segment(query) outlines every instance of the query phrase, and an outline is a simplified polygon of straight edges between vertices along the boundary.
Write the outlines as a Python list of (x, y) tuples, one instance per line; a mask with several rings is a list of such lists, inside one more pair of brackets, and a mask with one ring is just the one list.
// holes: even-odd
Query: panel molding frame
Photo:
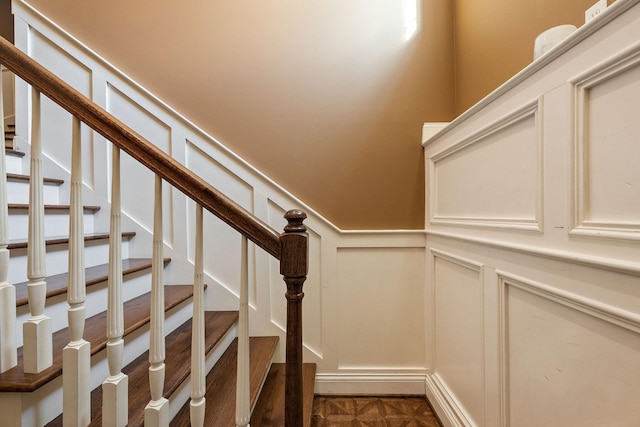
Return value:
[(640, 335), (640, 314), (631, 312), (605, 303), (519, 276), (496, 268), (499, 299), (498, 303), (499, 325), (499, 375), (500, 391), (499, 401), (500, 409), (499, 414), (501, 427), (510, 427), (509, 416), (509, 364), (508, 345), (509, 341), (508, 330), (508, 290), (510, 286), (570, 309), (578, 311), (591, 317), (628, 330)]
[[(543, 233), (543, 202), (544, 198), (543, 169), (543, 125), (542, 121), (543, 113), (543, 98), (540, 97), (525, 104), (511, 113), (499, 119), (451, 146), (429, 156), (427, 162), (429, 180), (428, 184), (429, 196), (429, 224), (434, 225), (463, 226), (475, 228), (494, 228), (530, 231), (539, 233)], [(532, 219), (501, 217), (469, 217), (441, 216), (437, 215), (438, 208), (437, 204), (438, 194), (436, 166), (438, 162), (475, 144), (483, 141), (496, 133), (531, 117), (534, 119), (536, 136), (536, 151), (538, 157), (536, 161), (536, 182), (535, 211)]]
[[(486, 285), (485, 278), (485, 264), (443, 250), (428, 247), (427, 251), (430, 261), (429, 265), (431, 269), (430, 276), (431, 287), (427, 290), (431, 304), (427, 308), (431, 313), (431, 323), (434, 329), (426, 332), (431, 336), (429, 343), (433, 348), (431, 373), (427, 375), (426, 381), (427, 397), (432, 404), (437, 405), (446, 415), (446, 420), (452, 422), (451, 426), (474, 426), (471, 416), (465, 411), (463, 406), (447, 386), (445, 382), (438, 373), (438, 360), (435, 349), (438, 345), (435, 328), (438, 323), (436, 318), (435, 307), (437, 303), (436, 292), (436, 272), (435, 265), (438, 258), (474, 272), (478, 274), (478, 285), (484, 290)], [(486, 363), (486, 342), (483, 338), (481, 355), (482, 375), (482, 389), (486, 391), (487, 383), (486, 373), (484, 367)], [(486, 319), (484, 301), (483, 303), (482, 323), (483, 337), (486, 332)], [(484, 409), (484, 418), (486, 418), (486, 402)]]
[(573, 120), (574, 134), (572, 164), (573, 170), (572, 225), (568, 235), (603, 239), (640, 240), (640, 220), (632, 222), (613, 221), (609, 222), (588, 220), (587, 215), (589, 200), (588, 154), (590, 139), (588, 128), (589, 122), (589, 91), (598, 85), (614, 78), (633, 68), (640, 67), (640, 43), (636, 43), (630, 47), (621, 51), (583, 73), (568, 81), (572, 85), (573, 99)]

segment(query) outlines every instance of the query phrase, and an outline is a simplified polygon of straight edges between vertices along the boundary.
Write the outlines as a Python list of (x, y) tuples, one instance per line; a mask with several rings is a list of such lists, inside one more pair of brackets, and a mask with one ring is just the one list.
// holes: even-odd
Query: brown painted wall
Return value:
[(150, 1), (32, 0), (35, 7), (301, 199), (343, 229), (420, 229), (424, 221), (424, 187), (421, 130), (424, 121), (449, 121), (453, 116), (453, 87), (452, 10), (449, 0), (410, 0), (378, 2), (367, 0), (333, 0), (306, 2), (295, 0), (243, 1), (234, 0), (165, 2)]
[(0, 0), (0, 36), (12, 42), (14, 41), (13, 34), (14, 29), (13, 22), (13, 17), (11, 14), (11, 0)]
[(455, 0), (454, 16), (455, 28), (455, 66), (456, 80), (455, 110), (457, 115), (463, 112), (529, 64), (533, 59), (533, 50), (535, 38), (546, 29), (563, 24), (572, 24), (580, 27), (584, 22), (584, 11), (597, 1), (595, 0), (466, 0)]
[[(584, 10), (596, 0), (397, 0), (377, 3), (366, 0), (303, 2), (298, 0), (185, 2), (68, 0), (31, 0), (32, 4), (45, 14), (341, 228), (346, 229), (414, 229), (423, 227), (424, 207), (423, 164), (420, 143), (421, 124), (426, 121), (447, 121), (461, 113), (531, 62), (535, 36), (546, 29), (563, 23), (583, 24)], [(417, 31), (407, 39), (413, 21), (410, 16), (417, 9)]]

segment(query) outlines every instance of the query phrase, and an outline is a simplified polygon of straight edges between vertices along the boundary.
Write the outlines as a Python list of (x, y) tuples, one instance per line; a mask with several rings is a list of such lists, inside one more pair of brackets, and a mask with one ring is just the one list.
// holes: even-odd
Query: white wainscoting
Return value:
[(640, 426), (640, 411), (635, 403), (640, 397), (640, 222), (640, 155), (638, 113), (640, 106), (640, 1), (618, 0), (598, 19), (582, 28), (551, 52), (539, 59), (442, 130), (425, 138), (427, 205), (426, 299), (427, 321), (427, 395), (446, 426)]
[[(309, 217), (306, 221), (310, 237), (310, 268), (303, 305), (305, 361), (318, 363), (317, 391), (342, 393), (425, 394), (425, 324), (424, 313), (425, 231), (342, 231), (236, 155), (22, 1), (13, 1), (16, 18), (16, 45), (33, 56), (101, 106), (121, 119), (138, 133), (151, 141), (277, 230), (285, 226), (284, 211), (294, 208), (303, 208)], [(209, 309), (237, 309), (240, 260), (240, 237), (223, 223), (210, 215), (206, 215), (204, 225), (205, 240), (206, 304)], [(249, 260), (251, 334), (279, 335), (284, 343), (285, 307), (285, 287), (280, 275), (278, 264), (262, 251), (252, 247)], [(165, 256), (173, 259), (165, 271), (166, 283), (191, 283), (193, 275), (194, 204), (181, 194), (165, 185), (163, 199), (164, 209)], [(138, 232), (128, 246), (130, 257), (151, 256), (152, 202), (153, 176), (125, 155), (123, 159), (123, 228)], [(95, 229), (106, 228), (108, 218), (110, 143), (85, 128), (82, 142), (88, 147), (85, 171), (85, 202), (104, 206), (95, 223)], [(50, 119), (44, 120), (54, 140), (44, 144), (47, 155), (52, 161), (47, 172), (63, 179), (69, 167), (68, 139), (70, 116), (52, 105)], [(20, 82), (18, 90), (18, 133), (26, 146), (28, 132), (27, 113), (28, 87)], [(281, 344), (276, 357), (283, 361), (285, 347)]]

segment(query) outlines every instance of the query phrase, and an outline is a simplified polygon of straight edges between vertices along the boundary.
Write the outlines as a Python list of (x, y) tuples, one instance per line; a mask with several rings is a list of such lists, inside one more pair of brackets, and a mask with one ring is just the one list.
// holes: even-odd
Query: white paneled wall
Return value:
[(427, 209), (426, 294), (427, 326), (427, 394), (446, 426), (640, 426), (640, 410), (634, 402), (640, 398), (640, 158), (638, 114), (640, 110), (640, 1), (618, 0), (599, 18), (581, 28), (561, 45), (539, 59), (456, 120), (425, 140), (428, 200)]
[[(425, 363), (424, 304), (425, 236), (423, 231), (341, 231), (293, 196), (212, 138), (23, 2), (13, 1), (13, 10), (16, 16), (16, 45), (47, 66), (100, 105), (277, 230), (285, 226), (284, 212), (295, 207), (303, 208), (309, 217), (306, 221), (310, 237), (310, 271), (306, 284), (303, 310), (304, 324), (305, 361), (318, 363), (317, 390), (321, 392), (425, 393)], [(208, 285), (205, 304), (208, 309), (238, 309), (241, 238), (220, 221), (205, 212), (203, 233), (205, 237), (204, 259), (205, 281)], [(280, 335), (284, 343), (285, 307), (285, 288), (276, 263), (262, 251), (249, 244), (249, 300), (251, 334)], [(163, 189), (165, 256), (173, 259), (165, 271), (166, 283), (191, 283), (193, 279), (195, 205), (165, 185)], [(151, 256), (153, 174), (141, 169), (123, 153), (122, 158), (122, 187), (123, 229), (138, 232), (127, 248), (129, 257)], [(109, 201), (111, 150), (109, 142), (83, 128), (83, 138), (91, 143), (84, 153), (90, 161), (83, 170), (86, 204)], [(63, 123), (72, 120), (60, 111), (51, 111), (52, 123), (44, 122), (57, 138), (54, 144), (44, 142), (49, 174), (64, 178), (70, 163), (69, 150), (61, 146), (70, 141)], [(19, 81), (16, 86), (19, 145), (27, 145), (26, 103), (28, 88)], [(93, 229), (106, 231), (108, 210), (103, 208), (94, 221)], [(284, 346), (280, 347), (278, 357), (284, 361)]]

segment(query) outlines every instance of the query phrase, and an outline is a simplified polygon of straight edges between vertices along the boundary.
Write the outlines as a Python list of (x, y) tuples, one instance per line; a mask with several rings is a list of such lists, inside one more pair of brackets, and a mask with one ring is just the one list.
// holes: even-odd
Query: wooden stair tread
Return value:
[[(170, 397), (190, 373), (191, 321), (190, 319), (166, 337), (166, 357), (164, 397)], [(129, 401), (129, 426), (141, 426), (144, 422), (144, 409), (150, 399), (148, 374), (149, 364), (149, 355), (146, 351), (122, 370), (128, 375)], [(238, 313), (234, 311), (205, 312), (205, 352), (211, 351), (233, 326), (238, 321)], [(102, 422), (102, 387), (97, 387), (91, 394), (91, 426), (100, 426)], [(47, 425), (51, 427), (62, 426), (62, 416), (60, 416)]]
[(21, 151), (16, 150), (11, 148), (6, 148), (5, 146), (5, 154), (10, 156), (19, 157), (24, 157), (25, 155), (25, 153)]
[[(45, 237), (46, 245), (68, 244), (69, 238), (68, 236), (56, 236), (52, 237)], [(99, 233), (85, 234), (84, 238), (85, 242), (99, 240), (109, 239), (110, 234), (108, 232), (104, 233)], [(27, 248), (27, 239), (20, 239), (18, 240), (11, 240), (8, 245), (9, 250)], [(130, 239), (135, 236), (136, 232), (122, 232), (122, 238), (126, 240)]]
[[(205, 425), (219, 427), (235, 427), (236, 374), (237, 370), (237, 338), (216, 364), (207, 376), (206, 387), (207, 391), (206, 396)], [(250, 386), (251, 406), (254, 406), (268, 372), (278, 341), (278, 337), (250, 337)], [(181, 409), (169, 425), (173, 427), (188, 427), (190, 423), (190, 404), (188, 401)]]
[[(274, 363), (271, 368), (257, 403), (252, 414), (250, 425), (253, 427), (280, 427), (285, 425), (285, 373), (286, 365), (283, 363)], [(303, 395), (304, 393), (303, 411), (304, 427), (310, 427), (311, 423), (313, 405), (315, 381), (316, 365), (311, 363), (305, 363), (303, 366)]]
[[(47, 285), (47, 298), (66, 293), (68, 282), (68, 272), (51, 276), (45, 278)], [(108, 275), (108, 264), (104, 264), (92, 267), (85, 268), (85, 281), (87, 287), (107, 281)], [(123, 276), (137, 272), (146, 269), (151, 268), (152, 263), (150, 258), (132, 258), (122, 260), (122, 270)], [(28, 299), (27, 288), (28, 282), (23, 282), (15, 285), (16, 291), (16, 307), (28, 304)], [(170, 258), (164, 258), (165, 266), (170, 262)]]
[[(45, 204), (44, 207), (45, 211), (67, 211), (70, 209), (70, 205), (61, 205)], [(28, 210), (29, 206), (28, 204), (22, 204), (8, 203), (8, 209), (13, 210)], [(83, 208), (85, 212), (95, 212), (99, 211), (102, 207), (95, 205), (84, 205)]]
[[(9, 173), (6, 173), (7, 181), (29, 182), (30, 178), (29, 175)], [(64, 180), (56, 178), (50, 178), (44, 177), (43, 180), (45, 185), (60, 185), (64, 183)]]
[[(53, 365), (39, 374), (27, 374), (23, 372), (22, 357), (22, 347), (18, 349), (18, 365), (0, 375), (0, 391), (25, 392), (32, 392), (62, 374), (62, 350), (69, 342), (68, 328), (53, 333)], [(141, 326), (149, 322), (150, 304), (150, 293), (147, 293), (124, 303), (124, 325), (125, 335), (129, 334)], [(106, 347), (106, 319), (106, 311), (86, 319), (84, 339), (91, 343), (91, 355), (95, 354)], [(193, 286), (186, 285), (165, 286), (165, 310), (169, 310), (192, 296)]]

